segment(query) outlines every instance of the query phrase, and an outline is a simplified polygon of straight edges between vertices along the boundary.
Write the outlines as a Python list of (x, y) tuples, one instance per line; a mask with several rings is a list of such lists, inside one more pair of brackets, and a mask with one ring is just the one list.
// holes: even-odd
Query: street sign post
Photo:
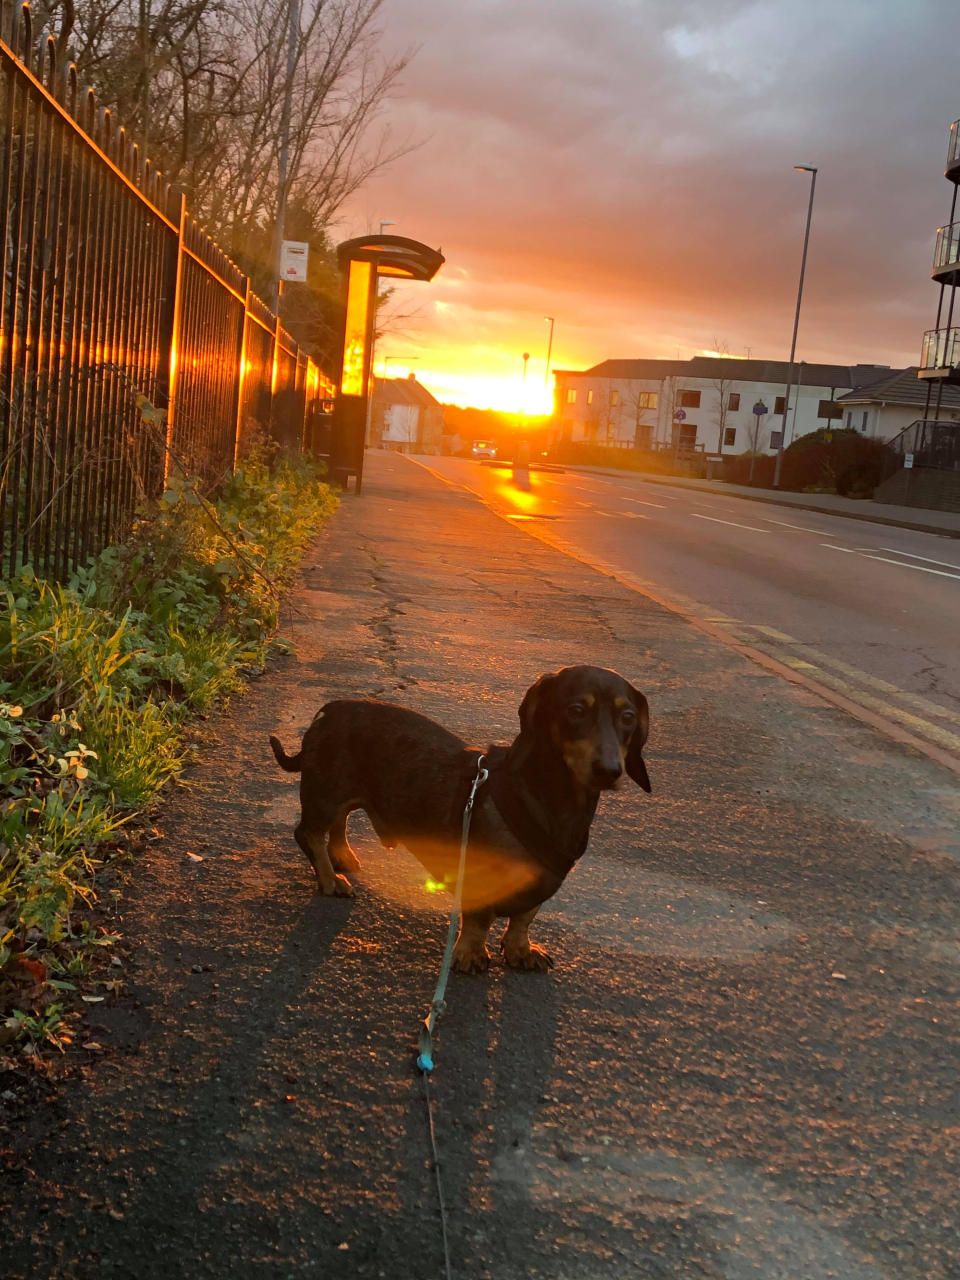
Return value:
[(307, 273), (309, 250), (309, 243), (284, 240), (281, 247), (280, 279), (285, 282), (307, 282)]

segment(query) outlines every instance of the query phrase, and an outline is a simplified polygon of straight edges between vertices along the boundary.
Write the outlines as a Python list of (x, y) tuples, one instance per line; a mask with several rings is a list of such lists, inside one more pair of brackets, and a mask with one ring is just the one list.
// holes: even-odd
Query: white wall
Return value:
[(419, 418), (419, 409), (416, 405), (406, 404), (393, 404), (386, 409), (384, 415), (384, 427), (382, 440), (387, 442), (404, 443), (416, 443)]
[[(621, 446), (632, 443), (634, 436), (633, 398), (639, 390), (658, 394), (658, 410), (647, 410), (640, 422), (653, 426), (654, 444), (668, 445), (672, 438), (672, 416), (674, 403), (679, 407), (680, 391), (700, 391), (700, 407), (685, 407), (684, 428), (696, 427), (696, 447), (709, 455), (717, 452), (719, 431), (718, 392), (713, 380), (679, 375), (675, 378), (632, 380), (595, 378), (557, 374), (556, 419), (562, 429), (569, 427), (572, 442), (590, 439)], [(770, 411), (761, 417), (758, 448), (769, 451), (771, 433), (781, 430), (782, 416), (773, 413), (777, 397), (783, 397), (786, 385), (729, 378), (723, 388), (724, 399), (732, 393), (740, 394), (740, 408), (726, 412), (724, 426), (737, 432), (733, 445), (724, 446), (723, 452), (742, 453), (751, 447), (754, 423), (752, 406), (761, 400)], [(794, 386), (791, 390), (791, 403), (786, 442), (830, 424), (829, 420), (818, 418), (819, 403), (850, 391), (850, 387)], [(567, 389), (577, 390), (576, 404), (567, 404)], [(619, 405), (612, 404), (614, 390), (619, 394)], [(587, 396), (593, 391), (592, 405)]]

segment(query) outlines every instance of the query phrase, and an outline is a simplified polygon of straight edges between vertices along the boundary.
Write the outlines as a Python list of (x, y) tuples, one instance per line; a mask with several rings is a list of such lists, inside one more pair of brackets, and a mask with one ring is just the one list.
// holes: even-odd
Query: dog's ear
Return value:
[(541, 676), (527, 691), (520, 705), (518, 712), (521, 729), (521, 734), (532, 733), (539, 713), (544, 709), (557, 679), (556, 675), (547, 673)]
[(637, 713), (638, 721), (629, 745), (625, 760), (625, 765), (628, 775), (645, 791), (651, 794), (652, 788), (642, 753), (642, 749), (648, 737), (649, 731), (649, 706), (645, 696), (632, 686), (628, 686)]
[(544, 674), (527, 691), (523, 698), (518, 711), (520, 722), (520, 733), (512, 745), (509, 755), (511, 767), (515, 769), (521, 767), (528, 760), (537, 740), (539, 724), (543, 712), (547, 707), (556, 676), (551, 674)]

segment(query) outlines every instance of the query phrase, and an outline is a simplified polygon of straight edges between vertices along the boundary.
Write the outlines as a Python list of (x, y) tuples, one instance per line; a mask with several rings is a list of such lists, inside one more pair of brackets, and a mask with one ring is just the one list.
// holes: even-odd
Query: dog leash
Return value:
[(420, 1071), (427, 1114), (429, 1135), (437, 1190), (446, 1280), (452, 1280), (452, 1273), (443, 1186), (429, 1084), (434, 1065), (433, 1034), (437, 1019), (445, 1007), (444, 997), (451, 966), (453, 949), (461, 914), (462, 894), (466, 855), (472, 811), (477, 791), (488, 780), (489, 772), (484, 766), (485, 756), (479, 755), (477, 762), (477, 769), (464, 810), (459, 864), (453, 904), (443, 959), (430, 1011), (420, 1030), (417, 1066)]
[(485, 756), (479, 755), (477, 762), (477, 769), (464, 810), (458, 874), (454, 894), (454, 902), (449, 923), (445, 949), (437, 984), (428, 1016), (424, 1021), (420, 1033), (417, 1066), (425, 1074), (434, 1070), (433, 1033), (438, 1017), (445, 1007), (444, 997), (451, 966), (454, 944), (460, 920), (466, 853), (473, 807), (477, 791), (488, 780), (489, 772), (484, 766)]

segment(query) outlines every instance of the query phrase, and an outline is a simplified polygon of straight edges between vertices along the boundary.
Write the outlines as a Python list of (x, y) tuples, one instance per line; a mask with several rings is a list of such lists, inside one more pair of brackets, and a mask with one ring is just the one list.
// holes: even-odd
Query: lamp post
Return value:
[(406, 363), (411, 363), (419, 359), (419, 356), (413, 355), (388, 355), (383, 358), (383, 376), (385, 380), (387, 376), (387, 364), (391, 361), (402, 361)]
[(550, 327), (546, 360), (545, 379), (545, 387), (549, 389), (549, 378), (555, 320), (553, 316), (544, 316), (545, 322), (549, 322)]
[(783, 453), (788, 421), (790, 395), (792, 388), (794, 362), (806, 261), (817, 172), (817, 167), (810, 165), (796, 165), (795, 170), (812, 174), (810, 188), (799, 279), (794, 323), (784, 401), (784, 410), (773, 480), (773, 488), (779, 488), (781, 475)]

